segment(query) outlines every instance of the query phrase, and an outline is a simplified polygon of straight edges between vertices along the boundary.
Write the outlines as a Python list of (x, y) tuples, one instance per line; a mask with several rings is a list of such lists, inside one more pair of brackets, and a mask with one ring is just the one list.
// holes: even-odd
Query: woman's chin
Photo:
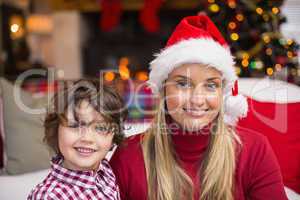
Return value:
[(197, 121), (198, 122), (189, 122), (185, 124), (184, 125), (183, 129), (190, 132), (198, 131), (202, 129), (208, 125), (209, 124), (205, 122), (201, 122)]

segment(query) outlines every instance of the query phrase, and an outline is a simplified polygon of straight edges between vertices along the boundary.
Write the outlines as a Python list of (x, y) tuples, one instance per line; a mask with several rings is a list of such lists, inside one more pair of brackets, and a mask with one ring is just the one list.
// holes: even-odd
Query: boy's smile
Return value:
[(70, 126), (66, 126), (60, 125), (59, 128), (58, 140), (60, 152), (61, 152), (64, 158), (64, 167), (74, 170), (98, 170), (100, 162), (104, 159), (106, 155), (112, 146), (112, 141), (114, 134), (107, 129), (104, 130), (102, 127), (104, 123), (104, 119), (99, 112), (98, 112), (86, 101), (82, 101), (78, 106), (75, 113), (79, 121), (77, 123), (71, 111), (67, 114)]

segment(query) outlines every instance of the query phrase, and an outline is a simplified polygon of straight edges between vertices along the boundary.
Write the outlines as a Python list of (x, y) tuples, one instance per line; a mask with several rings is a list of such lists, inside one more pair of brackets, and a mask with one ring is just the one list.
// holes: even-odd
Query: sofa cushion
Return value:
[[(43, 123), (44, 114), (32, 114), (25, 111), (21, 108), (19, 103), (15, 101), (13, 89), (13, 84), (4, 79), (0, 79), (0, 86), (2, 89), (3, 104), (4, 128), (5, 139), (4, 143), (7, 160), (5, 164), (5, 171), (9, 174), (18, 174), (48, 168), (49, 166), (50, 155), (48, 149), (42, 140), (44, 134)], [(33, 98), (31, 94), (22, 90), (20, 94), (23, 104), (31, 108), (41, 108), (41, 105), (44, 100)], [(43, 105), (47, 105), (45, 101)]]
[(247, 117), (239, 121), (238, 128), (247, 129), (261, 133), (267, 137), (277, 157), (282, 172), (284, 184), (298, 193), (300, 193), (300, 128), (299, 124), (300, 118), (300, 102), (288, 103), (281, 103), (263, 102), (248, 98), (249, 110)]

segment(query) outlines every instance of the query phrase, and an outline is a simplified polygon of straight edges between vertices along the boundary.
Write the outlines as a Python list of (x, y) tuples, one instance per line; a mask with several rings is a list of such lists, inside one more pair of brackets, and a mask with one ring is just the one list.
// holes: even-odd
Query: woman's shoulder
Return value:
[(270, 158), (267, 159), (274, 159), (276, 160), (274, 153), (270, 144), (266, 136), (265, 136), (261, 133), (250, 130), (238, 128), (237, 127), (236, 132), (239, 137), (241, 141), (240, 150), (240, 161), (245, 161), (244, 165), (245, 164), (254, 165), (258, 165), (264, 160), (266, 160), (266, 156)]
[(147, 132), (144, 132), (137, 134), (127, 137), (125, 140), (118, 148), (120, 151), (130, 151), (134, 149), (140, 148), (141, 147), (141, 143), (143, 138), (146, 133)]
[(147, 134), (144, 132), (142, 133), (136, 134), (129, 137), (125, 139), (125, 140), (122, 144), (118, 146), (112, 156), (112, 158), (110, 162), (111, 163), (116, 160), (121, 161), (121, 160), (126, 161), (131, 161), (136, 158), (139, 158), (142, 153), (141, 143), (144, 135)]
[(247, 129), (241, 128), (237, 127), (239, 128), (236, 128), (236, 132), (240, 139), (243, 146), (256, 146), (261, 145), (268, 144), (268, 142), (267, 137), (262, 134), (262, 133)]

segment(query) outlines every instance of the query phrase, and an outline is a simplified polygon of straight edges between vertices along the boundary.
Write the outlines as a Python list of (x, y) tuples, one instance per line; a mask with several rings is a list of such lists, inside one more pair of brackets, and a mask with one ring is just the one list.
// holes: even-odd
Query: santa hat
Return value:
[(224, 95), (224, 101), (225, 123), (233, 125), (237, 122), (239, 118), (246, 116), (248, 108), (248, 106), (246, 98), (238, 93), (238, 87), (237, 78), (234, 67), (234, 59), (226, 42), (217, 28), (211, 20), (206, 15), (201, 15), (197, 16), (192, 16), (186, 17), (179, 23), (169, 39), (166, 46), (159, 54), (155, 55), (156, 57), (150, 64), (150, 73), (148, 83), (153, 92), (156, 93), (161, 89), (163, 83), (167, 78), (170, 72), (172, 72), (175, 68), (187, 63), (201, 63), (215, 68), (221, 72), (225, 80)]

